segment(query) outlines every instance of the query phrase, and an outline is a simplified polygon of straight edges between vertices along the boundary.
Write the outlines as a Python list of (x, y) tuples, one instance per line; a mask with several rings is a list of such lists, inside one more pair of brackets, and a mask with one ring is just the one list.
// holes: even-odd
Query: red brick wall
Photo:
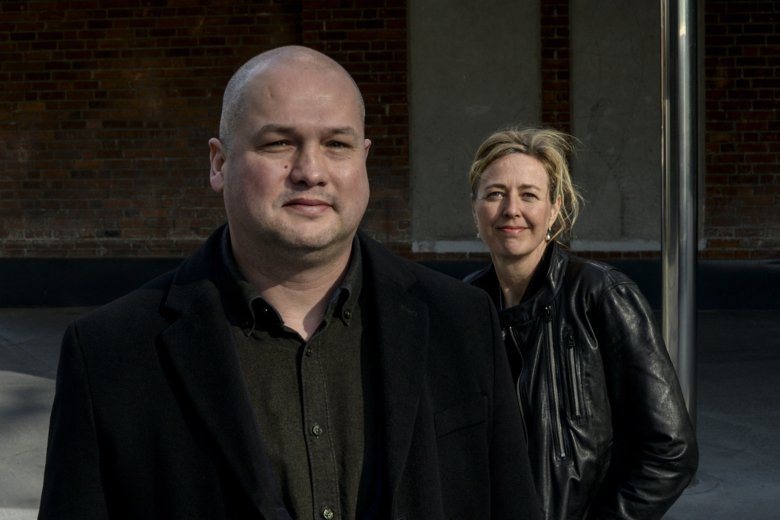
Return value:
[[(780, 109), (780, 2), (759, 1), (708, 0), (704, 2), (705, 25), (704, 72), (705, 82), (705, 187), (699, 196), (704, 205), (704, 217), (701, 236), (707, 245), (699, 257), (713, 259), (780, 259)], [(569, 0), (541, 0), (542, 50), (542, 119), (544, 124), (566, 131), (570, 128)], [(639, 258), (658, 258), (658, 252), (627, 252), (605, 253), (592, 252), (588, 255), (606, 259)]]
[(564, 132), (571, 132), (570, 77), (570, 33), (569, 0), (541, 0), (541, 65), (542, 83), (541, 87), (542, 99), (542, 122), (545, 126), (549, 126)]
[(233, 71), (248, 58), (264, 50), (283, 44), (303, 43), (329, 52), (352, 72), (365, 93), (369, 116), (367, 132), (374, 141), (371, 157), (373, 199), (365, 228), (390, 244), (409, 242), (405, 8), (382, 7), (382, 2), (355, 1), (349, 9), (344, 2), (203, 2), (198, 0), (117, 2), (85, 0), (68, 2), (40, 1), (0, 2), (0, 210), (0, 257), (179, 257), (193, 250), (224, 217), (220, 198), (208, 188), (208, 137), (216, 136), (223, 88)]
[(706, 0), (705, 5), (706, 148), (705, 204), (703, 237), (708, 241), (703, 257), (745, 259), (780, 258), (780, 3), (771, 1)]
[[(367, 134), (374, 142), (369, 160), (372, 200), (363, 228), (399, 252), (409, 254), (410, 238), (406, 9), (397, 2), (358, 0), (342, 2), (324, 0), (207, 2), (196, 0), (155, 0), (116, 2), (94, 0), (3, 2), (0, 9), (0, 257), (178, 257), (191, 251), (223, 218), (220, 198), (208, 189), (207, 139), (216, 133), (223, 87), (235, 68), (252, 55), (280, 44), (303, 43), (332, 54), (353, 74), (367, 98)], [(780, 29), (778, 2), (710, 0), (705, 2), (706, 152), (703, 235), (707, 242), (704, 258), (778, 258), (780, 254), (780, 120), (778, 116)], [(570, 129), (568, 0), (541, 0), (543, 121), (563, 130)]]
[(371, 189), (371, 201), (362, 226), (368, 233), (399, 253), (409, 253), (411, 238), (409, 175), (407, 73), (407, 50), (406, 9), (404, 3), (393, 0), (383, 0), (344, 2), (303, 0), (303, 43), (326, 53), (341, 63), (351, 73), (363, 92), (367, 115), (366, 126), (367, 137), (372, 140), (368, 166)]

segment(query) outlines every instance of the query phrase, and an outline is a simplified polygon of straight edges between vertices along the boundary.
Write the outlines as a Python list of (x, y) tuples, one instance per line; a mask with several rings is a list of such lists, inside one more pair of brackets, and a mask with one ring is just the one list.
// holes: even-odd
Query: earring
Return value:
[(480, 239), (480, 234), (478, 230), (476, 233), (476, 238), (479, 239)]
[(552, 237), (551, 232), (551, 228), (549, 228), (546, 235), (545, 239), (547, 242), (551, 241)]

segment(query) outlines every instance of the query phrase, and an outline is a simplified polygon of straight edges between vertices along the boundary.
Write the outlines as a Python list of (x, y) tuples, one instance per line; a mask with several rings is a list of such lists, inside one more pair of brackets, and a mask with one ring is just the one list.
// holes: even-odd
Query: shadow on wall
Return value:
[[(159, 275), (178, 266), (181, 259), (7, 259), (0, 259), (0, 307), (37, 307), (88, 306), (100, 305), (121, 296)], [(780, 309), (780, 261), (700, 261), (697, 272), (697, 303), (700, 310), (721, 309)], [(656, 260), (624, 260), (610, 262), (636, 282), (654, 309), (661, 307), (661, 262)], [(485, 265), (482, 261), (427, 261), (422, 264), (459, 279)]]

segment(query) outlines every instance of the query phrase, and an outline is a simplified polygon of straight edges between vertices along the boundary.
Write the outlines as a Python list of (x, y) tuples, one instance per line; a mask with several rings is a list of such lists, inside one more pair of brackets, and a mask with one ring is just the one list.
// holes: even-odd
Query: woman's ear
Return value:
[(475, 207), (475, 201), (476, 200), (472, 199), (471, 208), (472, 218), (476, 231), (476, 237), (481, 240), (481, 237), (479, 231), (479, 224)]
[(551, 228), (557, 219), (561, 207), (562, 201), (561, 197), (558, 197), (553, 205), (552, 205), (550, 221), (549, 220), (548, 228)]

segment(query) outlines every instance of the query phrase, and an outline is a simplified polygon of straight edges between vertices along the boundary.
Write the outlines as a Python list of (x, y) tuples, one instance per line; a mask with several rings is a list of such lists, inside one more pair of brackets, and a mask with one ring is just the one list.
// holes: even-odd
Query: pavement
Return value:
[[(719, 310), (698, 312), (696, 425), (700, 448), (700, 467), (695, 481), (665, 516), (667, 520), (770, 520), (780, 518), (780, 338), (780, 310)], [(0, 520), (24, 520), (36, 518), (42, 482), (50, 408), (53, 399), (59, 344), (67, 323), (90, 309), (83, 307), (59, 308), (0, 308)]]

